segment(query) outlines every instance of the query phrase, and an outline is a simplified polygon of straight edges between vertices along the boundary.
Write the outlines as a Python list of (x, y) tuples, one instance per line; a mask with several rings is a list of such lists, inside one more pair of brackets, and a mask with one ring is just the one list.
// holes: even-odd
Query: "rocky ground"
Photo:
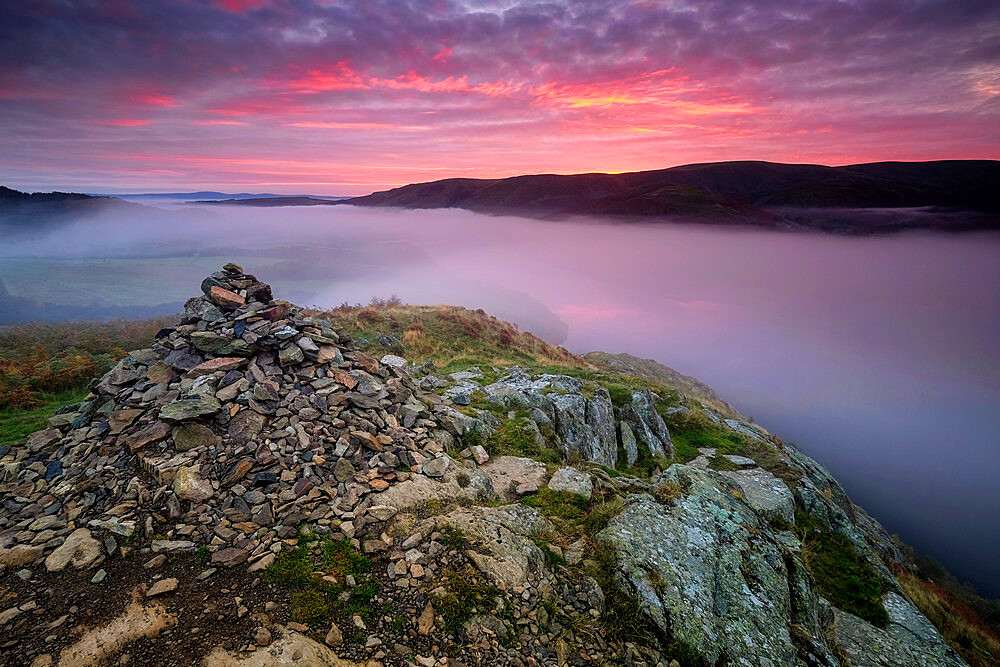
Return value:
[[(848, 500), (839, 486), (819, 465), (751, 423), (675, 395), (670, 402), (649, 388), (517, 368), (475, 368), (445, 375), (390, 354), (377, 360), (357, 350), (322, 317), (309, 317), (233, 264), (202, 282), (203, 295), (188, 300), (182, 320), (92, 383), (89, 398), (55, 416), (22, 446), (0, 450), (0, 655), (6, 665), (154, 664), (175, 665), (357, 664), (484, 665), (681, 664), (964, 665), (894, 582), (902, 557), (882, 527)], [(665, 419), (722, 443), (682, 460)]]

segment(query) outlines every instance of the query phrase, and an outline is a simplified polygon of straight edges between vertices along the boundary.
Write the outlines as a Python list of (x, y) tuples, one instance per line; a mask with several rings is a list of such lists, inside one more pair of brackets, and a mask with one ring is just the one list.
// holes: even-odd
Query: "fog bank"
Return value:
[(551, 222), (479, 215), (457, 210), (405, 211), (338, 206), (299, 208), (202, 207), (178, 209), (171, 225), (132, 219), (92, 219), (0, 247), (0, 276), (13, 296), (48, 302), (156, 306), (195, 295), (201, 276), (232, 259), (274, 286), (276, 295), (309, 305), (331, 306), (394, 294), (411, 303), (451, 303), (484, 309), (578, 353), (597, 349), (654, 358), (708, 383), (727, 401), (831, 468), (857, 502), (921, 549), (943, 560), (958, 576), (973, 579), (987, 594), (1000, 595), (993, 555), (1000, 546), (1000, 495), (994, 491), (1000, 456), (1000, 237), (995, 235), (847, 238), (693, 226)]

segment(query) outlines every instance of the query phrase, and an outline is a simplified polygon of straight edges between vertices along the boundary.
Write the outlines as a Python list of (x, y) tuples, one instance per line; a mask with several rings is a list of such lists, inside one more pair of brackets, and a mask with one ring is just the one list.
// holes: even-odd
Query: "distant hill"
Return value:
[(27, 193), (0, 186), (0, 229), (5, 229), (10, 232), (25, 232), (45, 227), (49, 225), (67, 222), (85, 215), (110, 212), (120, 212), (128, 214), (148, 213), (151, 209), (147, 207), (108, 196), (94, 196), (78, 193), (51, 192), (47, 193)]
[(326, 199), (309, 196), (269, 196), (265, 197), (234, 198), (218, 200), (203, 200), (193, 201), (187, 203), (202, 205), (238, 205), (260, 207), (328, 205), (339, 203), (340, 200)]
[(350, 197), (331, 197), (316, 195), (290, 195), (267, 193), (226, 193), (214, 191), (199, 191), (195, 192), (146, 193), (124, 194), (113, 194), (109, 196), (127, 199), (148, 199), (157, 200), (164, 199), (175, 200), (179, 199), (188, 200), (213, 200), (211, 201), (198, 201), (195, 203), (215, 203), (219, 200), (245, 200), (279, 198), (308, 198), (328, 201), (346, 199)]
[[(958, 160), (929, 162), (890, 162), (831, 167), (819, 165), (770, 163), (756, 161), (695, 164), (660, 170), (616, 174), (534, 175), (497, 179), (450, 179), (410, 185), (342, 201), (349, 205), (415, 208), (460, 208), (492, 214), (518, 214), (550, 218), (591, 215), (629, 219), (681, 218), (699, 222), (724, 222), (795, 228), (813, 228), (825, 231), (873, 233), (913, 228), (962, 229), (1000, 228), (1000, 161)], [(869, 209), (898, 209), (899, 216), (873, 215)]]

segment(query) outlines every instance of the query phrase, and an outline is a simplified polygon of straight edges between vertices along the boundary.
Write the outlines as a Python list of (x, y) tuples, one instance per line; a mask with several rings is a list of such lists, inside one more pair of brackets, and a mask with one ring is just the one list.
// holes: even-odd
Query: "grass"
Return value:
[(8, 445), (12, 446), (22, 444), (32, 432), (46, 428), (48, 420), (59, 408), (82, 401), (88, 393), (85, 388), (56, 393), (44, 393), (39, 395), (44, 404), (39, 407), (25, 410), (21, 409), (6, 409), (0, 410), (0, 446)]
[(864, 558), (860, 556), (854, 546), (847, 538), (831, 532), (814, 521), (802, 509), (796, 512), (796, 532), (802, 543), (802, 553), (805, 566), (812, 576), (819, 592), (837, 608), (855, 615), (879, 627), (885, 627), (890, 618), (882, 603), (882, 596), (889, 589), (889, 585)]
[(566, 366), (586, 367), (586, 362), (562, 348), (548, 344), (531, 334), (519, 331), (515, 326), (491, 316), (480, 310), (475, 311), (453, 306), (410, 306), (391, 299), (386, 301), (375, 300), (367, 306), (345, 304), (331, 311), (310, 311), (312, 315), (329, 319), (336, 328), (355, 338), (366, 338), (374, 348), (379, 335), (392, 335), (400, 340), (402, 349), (394, 350), (416, 360), (431, 360), (443, 373), (478, 366), (485, 372), (492, 366), (555, 364)]

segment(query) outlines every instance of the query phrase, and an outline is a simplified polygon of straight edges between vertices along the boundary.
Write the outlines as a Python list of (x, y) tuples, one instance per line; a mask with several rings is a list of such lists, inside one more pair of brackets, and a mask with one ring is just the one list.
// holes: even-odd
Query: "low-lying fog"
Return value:
[(53, 303), (133, 305), (177, 304), (197, 292), (201, 277), (231, 258), (275, 287), (275, 294), (303, 303), (329, 306), (395, 294), (412, 303), (452, 303), (485, 309), (574, 351), (623, 351), (655, 359), (707, 382), (727, 401), (828, 466), (856, 500), (896, 532), (993, 595), (1000, 595), (995, 555), (1000, 547), (1000, 371), (1000, 235), (846, 238), (686, 226), (554, 222), (482, 216), (458, 210), (406, 211), (327, 207), (263, 209), (219, 206), (180, 210), (176, 225), (154, 225), (131, 219), (82, 222), (37, 239), (6, 243), (0, 251), (0, 275), (12, 295)]

